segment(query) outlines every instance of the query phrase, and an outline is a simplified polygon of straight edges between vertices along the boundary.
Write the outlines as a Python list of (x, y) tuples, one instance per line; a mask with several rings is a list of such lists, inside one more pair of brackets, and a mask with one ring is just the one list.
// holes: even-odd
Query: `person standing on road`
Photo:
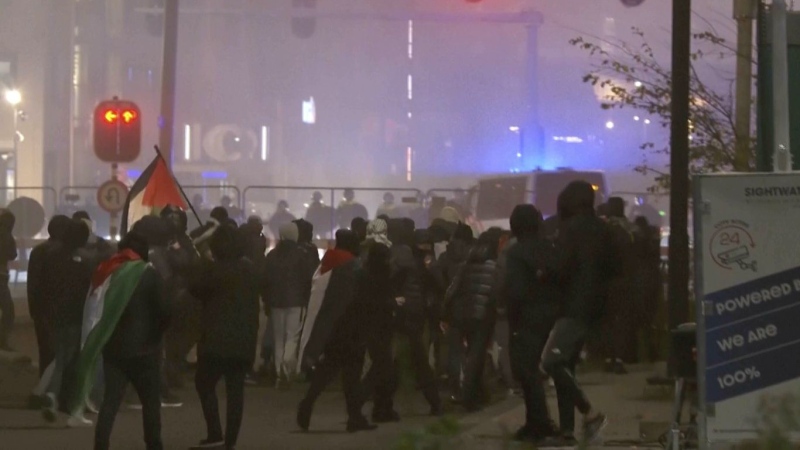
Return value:
[(88, 228), (80, 220), (70, 220), (63, 244), (54, 246), (48, 253), (42, 272), (48, 291), (44, 296), (52, 296), (54, 307), (55, 329), (55, 366), (46, 390), (42, 414), (48, 422), (56, 421), (58, 411), (68, 412), (60, 406), (66, 406), (71, 395), (73, 368), (75, 359), (80, 351), (84, 305), (89, 288), (91, 275), (88, 265), (83, 262), (78, 254), (78, 250), (86, 244), (89, 234)]
[(285, 200), (280, 200), (275, 211), (270, 218), (268, 222), (268, 226), (274, 240), (279, 239), (279, 232), (280, 228), (296, 220), (296, 218), (289, 210), (289, 203)]
[[(369, 296), (369, 285), (388, 280), (388, 267), (381, 273), (379, 265), (375, 267), (372, 258), (364, 268), (356, 255), (359, 247), (359, 240), (356, 234), (349, 230), (338, 230), (336, 234), (336, 248), (328, 252), (323, 260), (320, 275), (330, 272), (329, 282), (325, 288), (318, 318), (314, 321), (310, 335), (310, 345), (304, 348), (303, 360), (312, 364), (311, 382), (306, 395), (298, 407), (297, 424), (304, 431), (308, 431), (315, 401), (340, 371), (348, 415), (347, 432), (375, 430), (376, 426), (370, 424), (362, 413), (362, 402), (359, 382), (363, 367), (367, 334), (366, 329), (372, 319), (369, 315), (368, 305), (372, 300)], [(371, 254), (370, 258), (379, 257)]]
[(93, 332), (102, 329), (106, 341), (102, 343), (103, 371), (105, 378), (105, 392), (95, 431), (95, 450), (109, 450), (113, 426), (128, 383), (132, 384), (142, 405), (144, 436), (147, 450), (162, 450), (160, 385), (161, 381), (161, 364), (163, 349), (163, 336), (169, 321), (169, 301), (163, 294), (163, 280), (156, 270), (148, 264), (149, 246), (146, 237), (135, 231), (130, 231), (120, 243), (118, 253), (99, 267), (92, 280), (92, 286), (101, 286), (108, 281), (108, 288), (103, 303), (103, 317)]
[[(509, 347), (512, 369), (522, 389), (526, 410), (525, 424), (516, 432), (514, 439), (518, 441), (529, 441), (540, 445), (546, 438), (555, 438), (559, 433), (550, 417), (540, 370), (541, 355), (550, 332), (558, 314), (558, 302), (563, 294), (555, 284), (541, 282), (537, 277), (545, 268), (549, 257), (553, 257), (553, 247), (548, 241), (540, 237), (541, 213), (532, 205), (519, 205), (514, 210), (510, 219), (511, 229), (516, 242), (508, 248), (503, 269), (503, 283), (500, 295), (506, 307), (510, 337)], [(565, 430), (564, 444), (568, 444), (574, 434), (574, 422), (571, 430)], [(570, 403), (564, 406), (574, 415), (574, 405)]]
[(368, 212), (365, 206), (355, 200), (355, 193), (353, 189), (349, 188), (344, 190), (344, 194), (343, 199), (337, 207), (336, 212), (337, 226), (338, 224), (339, 229), (347, 229), (351, 224), (353, 219), (357, 218), (361, 218), (365, 219), (369, 217)]
[(305, 220), (311, 223), (316, 233), (316, 237), (323, 239), (327, 239), (331, 237), (334, 224), (331, 222), (335, 220), (334, 210), (331, 206), (325, 205), (321, 192), (314, 192), (312, 196), (312, 202), (307, 208)]
[(0, 319), (0, 350), (9, 351), (13, 351), (9, 345), (9, 338), (15, 319), (15, 308), (8, 284), (10, 280), (9, 271), (9, 263), (17, 258), (18, 254), (16, 241), (13, 236), (13, 231), (15, 223), (15, 217), (9, 210), (3, 210), (0, 214), (0, 314), (2, 314), (2, 319)]
[(311, 287), (311, 278), (305, 253), (297, 244), (299, 232), (296, 224), (290, 223), (280, 229), (280, 242), (266, 257), (262, 273), (262, 300), (269, 306), (274, 336), (276, 373), (278, 377), (278, 385), (292, 381), (296, 373), (298, 352), (303, 322), (302, 312), (308, 303)]
[[(207, 427), (207, 436), (196, 448), (223, 448), (231, 450), (236, 446), (243, 416), (245, 376), (252, 368), (256, 352), (259, 324), (259, 292), (258, 277), (255, 265), (245, 256), (242, 235), (234, 228), (223, 226), (216, 231), (211, 239), (210, 245), (214, 261), (205, 263), (196, 273), (190, 288), (191, 292), (202, 304), (202, 333), (198, 347), (198, 365), (195, 381)], [(226, 430), (223, 436), (216, 390), (217, 383), (224, 377), (227, 397), (227, 413)]]
[(499, 273), (496, 262), (497, 258), (498, 241), (493, 234), (483, 234), (470, 252), (465, 265), (462, 266), (446, 294), (444, 319), (447, 325), (442, 328), (450, 328), (450, 332), (455, 334), (459, 341), (466, 341), (467, 345), (464, 372), (463, 403), (466, 410), (472, 412), (482, 409), (484, 402), (484, 393), (482, 380), (488, 344), (490, 343), (497, 315), (496, 309), (500, 286)]
[[(38, 349), (39, 361), (39, 372), (40, 378), (44, 376), (45, 371), (52, 362), (55, 356), (54, 345), (55, 341), (53, 332), (54, 312), (54, 299), (47, 279), (44, 272), (44, 268), (47, 263), (47, 256), (54, 247), (64, 245), (64, 240), (71, 220), (65, 215), (55, 215), (48, 224), (48, 240), (36, 246), (31, 252), (28, 267), (27, 290), (30, 315), (34, 323)], [(34, 396), (38, 399), (43, 393), (44, 386), (34, 391)]]
[[(544, 275), (544, 279), (551, 277), (562, 285), (565, 292), (562, 303), (564, 313), (556, 322), (542, 353), (542, 370), (552, 377), (560, 396), (571, 401), (563, 407), (571, 411), (575, 407), (583, 416), (583, 439), (587, 442), (593, 441), (607, 424), (607, 416), (595, 409), (577, 383), (572, 368), (579, 358), (589, 331), (602, 318), (610, 280), (615, 276), (618, 257), (614, 254), (612, 238), (608, 225), (596, 216), (594, 209), (595, 193), (590, 182), (577, 181), (569, 184), (558, 197), (558, 204), (560, 229), (557, 244), (557, 258)], [(561, 429), (568, 430), (570, 424), (560, 423)], [(561, 411), (562, 418), (568, 411)]]

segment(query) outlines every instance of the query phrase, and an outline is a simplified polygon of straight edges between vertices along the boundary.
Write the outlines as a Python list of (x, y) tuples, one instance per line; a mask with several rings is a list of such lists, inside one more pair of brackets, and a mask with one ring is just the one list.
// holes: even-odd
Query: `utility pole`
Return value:
[(737, 22), (737, 55), (735, 119), (736, 153), (734, 169), (741, 172), (749, 171), (751, 158), (750, 146), (751, 136), (752, 71), (753, 37), (753, 22), (756, 11), (756, 0), (734, 0), (734, 18)]
[(790, 172), (793, 166), (790, 148), (789, 97), (788, 66), (787, 10), (785, 0), (772, 0), (772, 60), (774, 127), (773, 172)]
[(163, 50), (161, 107), (159, 121), (159, 147), (168, 166), (172, 166), (175, 101), (177, 58), (178, 20), (179, 6), (179, 0), (165, 0), (164, 17), (164, 46)]
[(689, 130), (691, 26), (691, 0), (673, 0), (672, 63), (671, 123), (670, 168), (671, 185), (670, 200), (669, 271), (668, 295), (669, 299), (668, 316), (670, 329), (675, 329), (689, 319), (689, 268), (690, 267), (688, 229), (689, 179)]

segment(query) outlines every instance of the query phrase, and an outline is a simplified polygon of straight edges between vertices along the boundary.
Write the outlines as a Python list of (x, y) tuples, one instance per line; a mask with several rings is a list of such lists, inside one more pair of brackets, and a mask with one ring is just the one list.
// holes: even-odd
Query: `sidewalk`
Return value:
[[(595, 407), (608, 415), (609, 423), (603, 434), (603, 443), (596, 447), (626, 449), (652, 446), (652, 443), (643, 443), (640, 434), (640, 423), (645, 422), (661, 422), (668, 423), (671, 412), (671, 389), (648, 388), (646, 380), (656, 372), (657, 367), (652, 365), (633, 366), (629, 375), (621, 376), (598, 373), (582, 374), (577, 377)], [(458, 445), (453, 447), (462, 450), (480, 450), (521, 449), (526, 447), (520, 444), (507, 443), (507, 438), (523, 425), (526, 411), (521, 400), (515, 399), (496, 405), (480, 414), (468, 417), (461, 421), (463, 431), (458, 440)], [(557, 407), (554, 395), (554, 391), (551, 387), (548, 392), (551, 415), (557, 419)]]

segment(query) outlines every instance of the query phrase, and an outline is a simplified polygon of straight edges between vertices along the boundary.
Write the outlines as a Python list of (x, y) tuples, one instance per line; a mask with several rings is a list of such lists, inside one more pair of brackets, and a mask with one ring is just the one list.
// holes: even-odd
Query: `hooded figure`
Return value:
[[(380, 281), (381, 269), (370, 266), (371, 272), (365, 274), (355, 254), (360, 243), (357, 235), (349, 230), (339, 230), (336, 234), (337, 247), (328, 252), (323, 259), (320, 276), (328, 279), (318, 313), (320, 319), (309, 325), (310, 338), (302, 353), (302, 360), (313, 367), (309, 389), (298, 407), (297, 424), (303, 430), (308, 430), (315, 401), (338, 372), (342, 371), (342, 381), (348, 412), (347, 431), (352, 432), (376, 429), (366, 419), (361, 412), (363, 400), (360, 395), (359, 384), (367, 341), (366, 329), (371, 319), (365, 312), (372, 299), (365, 290), (369, 284)], [(383, 270), (384, 280), (388, 282), (388, 270)]]
[(193, 230), (189, 235), (193, 243), (202, 257), (211, 258), (211, 254), (209, 246), (209, 240), (218, 227), (224, 224), (229, 218), (227, 210), (222, 207), (216, 207), (212, 209), (209, 220), (203, 225)]
[[(236, 446), (243, 416), (244, 398), (244, 382), (246, 374), (252, 367), (256, 351), (259, 323), (259, 296), (258, 275), (255, 267), (242, 250), (242, 234), (236, 229), (221, 226), (212, 236), (210, 245), (214, 261), (205, 263), (191, 285), (191, 292), (202, 303), (202, 332), (198, 347), (198, 365), (195, 382), (207, 426), (207, 439), (201, 441), (200, 446), (223, 446), (232, 449)], [(224, 376), (227, 400), (227, 422), (224, 434), (221, 426), (217, 402), (216, 386)]]
[(310, 281), (320, 264), (320, 256), (318, 247), (313, 242), (313, 225), (303, 219), (299, 219), (292, 222), (297, 225), (298, 231), (298, 243), (301, 249), (304, 251), (307, 271), (307, 277)]
[(284, 224), (279, 231), (280, 240), (275, 248), (267, 254), (261, 271), (262, 283), (262, 299), (270, 313), (270, 319), (274, 335), (276, 371), (280, 380), (287, 381), (296, 375), (297, 353), (302, 327), (302, 311), (307, 307), (311, 290), (311, 281), (306, 254), (298, 244), (299, 230), (295, 223)]
[(352, 221), (357, 218), (366, 219), (370, 216), (365, 206), (355, 200), (355, 191), (349, 188), (344, 190), (344, 197), (342, 201), (338, 206), (336, 210), (336, 215), (338, 227), (341, 229), (345, 229), (349, 227)]
[(10, 351), (8, 340), (10, 332), (15, 320), (15, 314), (14, 305), (8, 285), (9, 279), (9, 263), (17, 258), (17, 245), (13, 235), (13, 231), (15, 223), (15, 217), (9, 210), (3, 210), (0, 214), (0, 312), (2, 319), (0, 319), (0, 349)]
[(325, 239), (331, 236), (334, 224), (332, 222), (335, 218), (334, 213), (334, 209), (330, 206), (324, 204), (322, 194), (319, 192), (314, 192), (312, 199), (312, 203), (308, 206), (305, 219), (312, 224), (317, 237)]
[(260, 217), (256, 216), (250, 216), (245, 224), (238, 229), (242, 234), (245, 251), (245, 255), (257, 266), (261, 264), (266, 254), (268, 246), (268, 241), (263, 232), (263, 223)]
[[(560, 435), (550, 418), (539, 368), (543, 349), (558, 313), (561, 290), (553, 283), (543, 282), (539, 277), (550, 260), (555, 256), (552, 244), (541, 236), (542, 214), (532, 205), (518, 205), (511, 214), (510, 225), (516, 243), (507, 248), (506, 255), (500, 269), (503, 283), (501, 289), (501, 303), (507, 311), (507, 324), (509, 335), (509, 354), (513, 373), (522, 390), (526, 409), (526, 422), (515, 436), (515, 440), (539, 442), (543, 439)], [(569, 417), (561, 421), (568, 428)]]
[(87, 244), (79, 250), (80, 256), (89, 266), (92, 273), (98, 267), (100, 263), (111, 257), (115, 251), (114, 247), (109, 242), (97, 235), (94, 231), (94, 223), (86, 211), (79, 211), (73, 214), (73, 219), (81, 220), (86, 225), (90, 232)]
[(575, 418), (570, 416), (576, 408), (584, 417), (584, 440), (593, 441), (608, 422), (606, 416), (594, 409), (572, 374), (572, 368), (578, 359), (590, 328), (600, 320), (604, 312), (609, 282), (617, 273), (612, 239), (608, 226), (594, 214), (595, 193), (591, 184), (584, 181), (576, 181), (569, 184), (558, 197), (558, 206), (560, 229), (556, 247), (557, 256), (542, 278), (559, 284), (564, 292), (562, 304), (563, 316), (556, 322), (543, 351), (542, 367), (553, 379), (557, 389), (564, 398), (572, 399), (572, 405), (560, 405), (561, 427), (566, 433)]
[(54, 358), (54, 298), (48, 294), (47, 281), (44, 275), (44, 267), (46, 263), (46, 256), (54, 246), (63, 245), (66, 234), (71, 221), (66, 215), (55, 215), (48, 224), (48, 240), (36, 246), (31, 252), (28, 267), (27, 289), (29, 309), (35, 328), (39, 353), (39, 372), (41, 377)]
[(272, 234), (273, 239), (278, 240), (279, 228), (288, 223), (295, 221), (296, 217), (289, 211), (289, 204), (284, 200), (280, 200), (275, 211), (268, 221), (268, 225), (269, 229)]

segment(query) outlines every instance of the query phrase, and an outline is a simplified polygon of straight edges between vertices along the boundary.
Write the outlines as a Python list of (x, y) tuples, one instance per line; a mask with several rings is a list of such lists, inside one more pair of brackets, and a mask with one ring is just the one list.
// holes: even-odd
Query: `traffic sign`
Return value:
[(109, 180), (99, 187), (97, 194), (98, 205), (104, 210), (112, 214), (118, 213), (122, 211), (128, 194), (128, 187), (123, 183), (117, 180)]

